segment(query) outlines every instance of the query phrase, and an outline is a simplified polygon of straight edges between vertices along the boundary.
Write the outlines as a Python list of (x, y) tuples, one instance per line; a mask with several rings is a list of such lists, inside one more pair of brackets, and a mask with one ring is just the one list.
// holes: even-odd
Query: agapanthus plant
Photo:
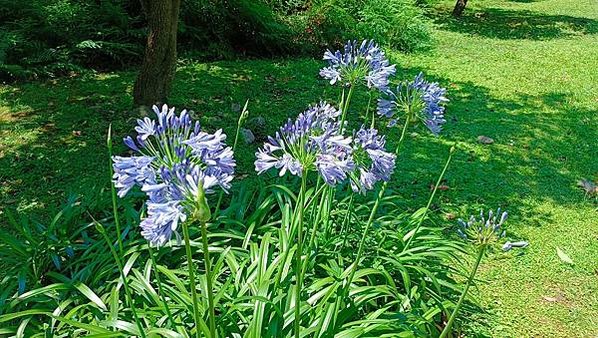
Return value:
[(192, 121), (186, 109), (177, 116), (174, 109), (163, 104), (162, 108), (153, 107), (157, 120), (147, 117), (138, 120), (135, 129), (138, 133), (135, 140), (129, 136), (124, 139), (125, 144), (138, 155), (127, 157), (113, 156), (114, 180), (119, 196), (123, 198), (133, 186), (140, 186), (147, 196), (147, 215), (140, 223), (141, 233), (152, 245), (163, 245), (169, 241), (174, 233), (179, 238), (177, 229), (182, 225), (189, 268), (195, 322), (199, 336), (200, 317), (197, 298), (189, 231), (186, 222), (199, 222), (201, 227), (204, 261), (207, 277), (209, 317), (211, 337), (215, 336), (215, 316), (211, 280), (211, 262), (209, 257), (206, 222), (210, 219), (211, 215), (205, 194), (214, 192), (216, 186), (226, 190), (230, 187), (236, 165), (232, 149), (225, 144), (226, 135), (219, 130), (212, 134), (201, 131), (200, 124)]
[(389, 125), (392, 126), (402, 119), (405, 124), (420, 122), (424, 124), (434, 135), (438, 135), (442, 131), (442, 126), (446, 121), (444, 117), (444, 103), (448, 101), (445, 88), (440, 87), (438, 83), (429, 82), (424, 79), (423, 73), (419, 73), (413, 81), (406, 82), (401, 82), (394, 91), (390, 90), (386, 91), (383, 97), (378, 100), (378, 114), (389, 119)]
[(396, 66), (390, 64), (384, 53), (373, 40), (363, 40), (360, 45), (355, 39), (354, 41), (348, 41), (345, 45), (343, 51), (338, 50), (334, 52), (327, 50), (324, 55), (323, 59), (328, 62), (328, 66), (320, 70), (320, 75), (324, 78), (330, 80), (330, 84), (340, 83), (342, 85), (355, 85), (359, 83), (363, 83), (369, 88), (375, 88), (381, 90), (386, 90), (389, 82), (389, 77), (395, 74), (396, 70)]
[[(476, 260), (468, 278), (465, 287), (442, 332), (439, 338), (446, 338), (451, 331), (452, 325), (472, 283), (478, 270), (481, 261), (488, 249), (497, 243), (501, 238), (505, 237), (506, 232), (503, 228), (503, 225), (506, 220), (508, 215), (506, 211), (502, 212), (499, 207), (496, 212), (489, 211), (486, 217), (483, 211), (480, 210), (479, 219), (472, 215), (467, 222), (461, 219), (458, 220), (459, 228), (456, 233), (462, 238), (473, 244), (477, 251)], [(510, 243), (503, 246), (503, 250), (507, 251), (515, 247), (526, 247), (528, 243), (522, 241), (514, 245)]]
[(138, 133), (135, 139), (129, 136), (124, 139), (125, 144), (136, 154), (128, 157), (114, 156), (113, 161), (114, 174), (113, 181), (120, 197), (124, 197), (132, 187), (139, 186), (147, 195), (147, 216), (141, 221), (142, 234), (152, 245), (162, 245), (169, 241), (174, 233), (178, 237), (179, 224), (190, 218), (198, 218), (205, 208), (201, 208), (205, 193), (212, 193), (217, 186), (227, 191), (233, 178), (235, 164), (232, 149), (224, 144), (226, 137), (220, 129), (213, 134), (202, 132), (198, 121), (194, 123), (185, 109), (177, 116), (174, 109), (164, 105), (161, 110), (157, 106), (153, 107), (157, 120), (147, 117), (138, 120), (135, 129)]

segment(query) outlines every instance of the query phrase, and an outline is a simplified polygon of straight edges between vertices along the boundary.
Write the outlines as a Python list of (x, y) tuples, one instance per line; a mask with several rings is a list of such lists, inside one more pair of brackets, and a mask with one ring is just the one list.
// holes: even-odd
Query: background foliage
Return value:
[[(430, 42), (430, 23), (414, 0), (350, 0), (346, 1), (332, 0), (211, 0), (207, 1), (183, 0), (181, 6), (179, 29), (179, 44), (181, 53), (206, 59), (234, 58), (239, 55), (268, 56), (319, 54), (324, 46), (338, 45), (349, 39), (375, 37), (379, 43), (405, 51), (414, 51), (428, 46)], [(142, 54), (145, 40), (145, 19), (137, 0), (108, 0), (96, 1), (74, 0), (42, 0), (22, 1), (0, 0), (0, 79), (25, 79), (63, 75), (89, 68), (104, 70), (124, 67), (138, 62)]]

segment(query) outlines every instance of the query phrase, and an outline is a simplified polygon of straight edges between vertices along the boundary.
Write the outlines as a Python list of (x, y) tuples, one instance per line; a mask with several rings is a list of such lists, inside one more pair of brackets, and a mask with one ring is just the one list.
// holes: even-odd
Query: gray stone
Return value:
[(257, 116), (249, 121), (249, 125), (251, 125), (252, 126), (254, 130), (264, 128), (266, 127), (266, 123), (265, 118), (261, 116)]
[(494, 140), (491, 138), (486, 136), (480, 135), (477, 139), (478, 142), (482, 144), (490, 144), (494, 143)]
[(240, 131), (243, 138), (246, 144), (250, 144), (254, 142), (255, 141), (255, 137), (253, 133), (250, 129), (242, 128), (241, 127)]

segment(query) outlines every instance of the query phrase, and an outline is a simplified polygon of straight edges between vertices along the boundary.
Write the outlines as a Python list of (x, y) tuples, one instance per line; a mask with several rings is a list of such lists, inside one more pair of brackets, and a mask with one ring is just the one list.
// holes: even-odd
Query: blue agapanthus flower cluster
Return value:
[(378, 181), (389, 181), (395, 166), (396, 155), (385, 150), (385, 140), (384, 136), (378, 135), (378, 131), (373, 128), (366, 129), (363, 125), (359, 130), (354, 133), (353, 140), (353, 157), (356, 167), (352, 176), (351, 185), (353, 191), (363, 193), (367, 190), (371, 190)]
[(268, 141), (256, 153), (255, 169), (260, 174), (272, 168), (280, 169), (279, 175), (283, 176), (287, 171), (293, 175), (302, 176), (308, 171), (317, 170), (328, 184), (333, 185), (345, 179), (354, 166), (350, 155), (351, 151), (351, 138), (344, 137), (341, 133), (340, 123), (338, 119), (340, 112), (330, 105), (325, 103), (320, 103), (301, 113), (293, 122), (290, 118), (287, 123), (281, 127), (274, 137), (268, 137)]
[(344, 85), (353, 84), (364, 81), (368, 88), (376, 88), (380, 90), (386, 90), (389, 83), (389, 77), (395, 74), (396, 66), (390, 64), (384, 53), (373, 40), (364, 40), (359, 45), (357, 41), (348, 41), (345, 45), (343, 51), (338, 50), (334, 52), (327, 50), (324, 55), (323, 59), (328, 62), (328, 66), (320, 70), (320, 75), (326, 79), (330, 80), (331, 85), (339, 82)]
[(175, 115), (175, 109), (165, 105), (160, 109), (154, 105), (153, 109), (157, 116), (156, 120), (147, 117), (138, 120), (136, 128), (137, 138), (125, 137), (124, 142), (136, 155), (126, 157), (114, 156), (113, 161), (114, 174), (113, 181), (120, 197), (124, 197), (131, 188), (138, 185), (147, 196), (147, 216), (141, 221), (142, 234), (151, 244), (162, 245), (169, 241), (174, 233), (178, 237), (177, 229), (179, 224), (192, 216), (200, 198), (204, 198), (204, 193), (212, 193), (217, 186), (227, 191), (233, 178), (235, 163), (232, 149), (225, 144), (226, 135), (219, 130), (212, 134), (201, 131), (200, 124), (192, 121), (187, 111), (183, 110), (179, 115)]
[(506, 232), (502, 227), (508, 215), (506, 211), (502, 213), (499, 207), (496, 212), (489, 211), (486, 218), (483, 211), (480, 211), (479, 218), (471, 215), (467, 222), (461, 219), (457, 220), (460, 227), (457, 231), (457, 234), (464, 239), (468, 239), (474, 242), (475, 245), (482, 246), (492, 244), (505, 236)]
[(278, 169), (281, 177), (287, 172), (300, 177), (310, 171), (317, 171), (326, 183), (333, 186), (344, 181), (350, 176), (353, 190), (363, 192), (372, 188), (377, 181), (384, 180), (389, 180), (395, 165), (395, 155), (384, 151), (385, 142), (384, 137), (378, 135), (376, 130), (363, 128), (356, 132), (354, 137), (346, 137), (342, 134), (341, 125), (338, 119), (341, 113), (329, 104), (321, 103), (300, 114), (294, 121), (290, 120), (272, 137), (256, 152), (255, 168), (259, 175), (272, 168)]
[(442, 126), (446, 121), (444, 118), (444, 102), (448, 101), (445, 88), (440, 87), (438, 83), (428, 82), (424, 79), (423, 73), (419, 73), (413, 81), (400, 83), (397, 87), (395, 91), (389, 90), (385, 92), (385, 97), (379, 99), (378, 104), (378, 114), (391, 119), (389, 124), (394, 125), (401, 114), (407, 114), (411, 122), (419, 120), (436, 136), (441, 132)]

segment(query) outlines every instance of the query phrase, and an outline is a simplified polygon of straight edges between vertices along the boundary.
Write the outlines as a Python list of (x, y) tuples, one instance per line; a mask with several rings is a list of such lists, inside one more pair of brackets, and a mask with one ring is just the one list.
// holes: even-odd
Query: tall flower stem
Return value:
[(487, 246), (482, 246), (479, 250), (477, 258), (473, 268), (462, 293), (453, 311), (450, 316), (448, 321), (439, 338), (446, 338), (450, 331), (457, 314), (459, 311), (466, 296), (479, 267), (481, 261), (485, 253)]
[(94, 220), (95, 227), (102, 236), (108, 245), (111, 252), (119, 270), (122, 279), (126, 297), (128, 305), (130, 308), (139, 331), (140, 337), (145, 338), (146, 336), (144, 330), (133, 303), (131, 292), (128, 283), (127, 279), (124, 272), (123, 264), (118, 254), (114, 248), (102, 224)]
[(178, 327), (177, 326), (176, 322), (175, 322), (165, 297), (160, 276), (159, 273), (153, 250), (150, 244), (148, 244), (148, 250), (152, 265), (153, 270), (154, 269), (159, 292), (166, 312), (169, 319), (174, 328)]
[(410, 122), (410, 118), (409, 113), (406, 117), (406, 119), (403, 128), (401, 132), (400, 138), (395, 149), (395, 155), (397, 155), (398, 157), (399, 152), (401, 149), (402, 143), (406, 135), (406, 132), (411, 121)]
[(347, 211), (343, 219), (340, 236), (341, 235), (343, 236), (343, 240), (342, 247), (346, 246), (347, 236), (348, 230), (345, 228), (347, 228), (351, 218), (351, 212), (353, 209), (354, 194), (350, 194), (349, 202), (348, 204)]
[(342, 114), (340, 124), (341, 132), (343, 131), (347, 113), (348, 111), (349, 104), (351, 99), (354, 87), (354, 85), (350, 83), (349, 87), (349, 91), (347, 95), (344, 99), (341, 104)]
[[(233, 154), (236, 150), (240, 134), (240, 130), (243, 126), (248, 117), (248, 113), (247, 108), (249, 100), (247, 100), (242, 110), (238, 120), (237, 125), (233, 147), (232, 146)], [(217, 202), (214, 213), (217, 215), (220, 211), (220, 207), (223, 199), (224, 193), (225, 192), (221, 190), (219, 194)]]
[[(117, 201), (117, 196), (116, 189), (111, 180), (110, 186), (111, 186), (111, 196), (112, 200), (113, 214), (117, 235), (117, 240), (119, 248), (119, 251), (122, 256), (123, 253), (123, 245), (121, 235), (122, 237), (118, 212)], [(114, 175), (112, 164), (112, 155), (113, 155), (112, 151), (111, 128), (111, 123), (108, 128), (107, 139), (107, 145), (109, 157), (109, 168), (110, 178), (112, 181), (113, 173)]]
[(213, 294), (212, 279), (211, 262), (209, 254), (209, 248), (207, 234), (207, 225), (205, 221), (201, 221), (201, 226), (202, 242), (204, 254), (204, 258), (206, 274), (207, 284), (207, 293), (209, 313), (209, 321), (211, 337), (216, 338), (215, 314)]
[(375, 201), (367, 222), (363, 230), (358, 249), (357, 255), (351, 269), (345, 291), (345, 296), (348, 296), (350, 287), (352, 281), (363, 254), (364, 246), (368, 231), (372, 224), (381, 200), (385, 192), (388, 182), (385, 182), (382, 186)]
[[(312, 196), (307, 202), (304, 207), (306, 208), (310, 205), (315, 202), (315, 200), (322, 192), (327, 186), (324, 183)], [(275, 280), (275, 284), (274, 289), (276, 290), (280, 284), (280, 283), (282, 276), (283, 269), (278, 269), (278, 271)], [(287, 250), (280, 250), (284, 252), (282, 262), (286, 262), (288, 255), (291, 250), (285, 249)], [(298, 208), (296, 208), (293, 212), (293, 216), (292, 220), (297, 218)]]
[(306, 189), (306, 173), (302, 173), (301, 180), (300, 201), (298, 205), (297, 243), (296, 260), (296, 278), (295, 301), (294, 334), (296, 338), (300, 338), (300, 315), (302, 276), (302, 263), (301, 259), (302, 255), (303, 229), (303, 220)]
[[(367, 236), (368, 231), (372, 224), (381, 200), (385, 193), (386, 189), (388, 185), (388, 181), (385, 181), (382, 186), (378, 194), (373, 207), (371, 211), (367, 222), (363, 230), (358, 249), (357, 255), (352, 267), (351, 270), (348, 281), (345, 291), (345, 296), (348, 296), (349, 288), (362, 256), (364, 248), (365, 240)], [(397, 146), (395, 150), (395, 155), (399, 156), (398, 155), (401, 145), (405, 137), (407, 129), (409, 125), (409, 116), (408, 114), (400, 136)]]
[(199, 338), (200, 336), (200, 321), (201, 321), (199, 312), (198, 301), (194, 269), (194, 263), (193, 263), (189, 231), (187, 222), (183, 222), (182, 226), (186, 252), (189, 273), (190, 285), (192, 297), (194, 318), (196, 331), (196, 336)]
[[(372, 92), (370, 91), (368, 91), (368, 97), (369, 95), (366, 111), (364, 118), (364, 125), (368, 122), (370, 109), (372, 98)], [(374, 109), (373, 111), (372, 118), (370, 128), (374, 128), (376, 111)]]
[[(317, 213), (315, 219), (312, 213), (312, 220), (313, 224), (307, 248), (307, 252), (310, 253), (315, 241), (317, 230), (321, 216), (324, 211), (324, 204), (326, 207), (326, 214), (330, 214), (329, 213), (331, 202), (331, 194), (332, 188), (327, 185), (320, 198), (320, 201)], [(308, 263), (308, 258), (303, 263), (302, 269), (301, 273), (303, 278), (307, 269)], [(325, 222), (328, 223), (328, 218)], [(329, 202), (325, 204), (326, 200)], [(313, 210), (317, 208), (311, 209)]]
[(454, 146), (450, 149), (448, 158), (442, 171), (438, 178), (436, 183), (427, 203), (426, 207), (424, 212), (420, 218), (411, 236), (410, 236), (402, 250), (403, 253), (408, 249), (413, 239), (416, 235), (424, 221), (429, 211), (432, 202), (434, 198), (439, 186), (450, 163), (452, 158), (453, 153), (455, 149)]

